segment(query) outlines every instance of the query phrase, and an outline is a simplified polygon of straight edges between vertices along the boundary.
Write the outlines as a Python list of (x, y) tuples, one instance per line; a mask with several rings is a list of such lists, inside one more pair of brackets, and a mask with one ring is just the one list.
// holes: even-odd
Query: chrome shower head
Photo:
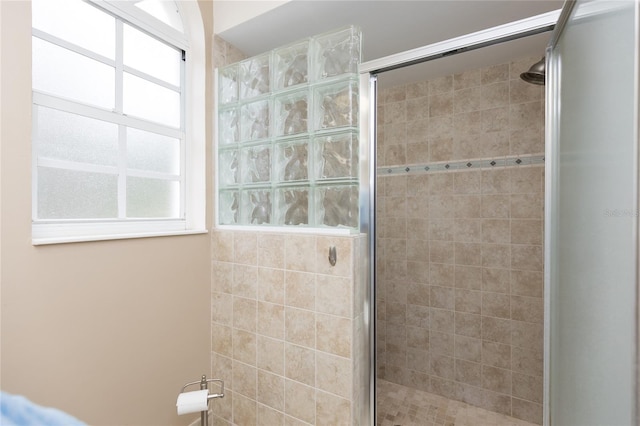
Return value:
[(545, 85), (545, 56), (541, 60), (532, 65), (528, 71), (519, 75), (526, 82), (538, 85)]

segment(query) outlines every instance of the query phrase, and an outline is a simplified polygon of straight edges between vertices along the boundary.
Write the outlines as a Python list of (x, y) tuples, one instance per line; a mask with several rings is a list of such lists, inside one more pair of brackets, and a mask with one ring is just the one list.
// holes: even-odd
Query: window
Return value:
[(203, 66), (190, 65), (192, 49), (177, 4), (171, 1), (154, 0), (130, 1), (69, 1), (33, 0), (32, 76), (33, 81), (33, 237), (35, 244), (44, 243), (160, 235), (204, 230), (204, 202), (193, 202), (194, 197), (204, 198), (204, 180), (203, 101), (192, 94), (203, 79)]

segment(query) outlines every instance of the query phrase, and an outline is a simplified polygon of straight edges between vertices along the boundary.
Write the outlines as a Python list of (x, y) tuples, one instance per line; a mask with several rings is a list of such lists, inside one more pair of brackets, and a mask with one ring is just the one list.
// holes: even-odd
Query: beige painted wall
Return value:
[[(0, 1), (1, 30), (1, 103), (0, 107), (1, 151), (0, 225), (1, 243), (1, 390), (25, 395), (37, 403), (60, 408), (93, 425), (153, 425), (188, 424), (198, 416), (176, 416), (175, 404), (177, 393), (183, 383), (197, 379), (210, 370), (210, 236), (204, 235), (97, 242), (33, 247), (30, 242), (31, 224), (31, 154), (30, 3), (26, 1)], [(207, 182), (211, 182), (211, 130), (207, 122)], [(206, 3), (207, 53), (210, 49), (212, 11)], [(208, 79), (207, 104), (210, 108), (210, 83)], [(211, 201), (209, 196), (207, 218), (211, 216)]]

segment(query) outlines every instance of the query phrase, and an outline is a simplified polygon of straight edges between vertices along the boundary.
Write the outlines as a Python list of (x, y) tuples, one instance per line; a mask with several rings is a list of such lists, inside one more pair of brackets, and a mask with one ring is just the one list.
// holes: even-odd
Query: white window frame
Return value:
[[(205, 116), (205, 41), (204, 30), (198, 4), (195, 0), (176, 1), (183, 21), (184, 34), (166, 24), (155, 19), (129, 2), (100, 0), (87, 0), (114, 15), (119, 19), (145, 31), (184, 51), (187, 60), (182, 64), (182, 106), (183, 121), (181, 129), (169, 130), (165, 127), (120, 114), (115, 120), (112, 112), (80, 104), (34, 91), (33, 96), (34, 119), (33, 124), (34, 135), (38, 121), (35, 112), (38, 106), (51, 107), (62, 106), (65, 111), (99, 119), (118, 124), (136, 124), (132, 127), (181, 138), (182, 175), (180, 180), (181, 196), (180, 219), (148, 219), (37, 220), (37, 182), (35, 177), (32, 184), (33, 217), (32, 226), (32, 244), (37, 245), (74, 242), (164, 236), (206, 233), (205, 211), (206, 207), (206, 192), (205, 173), (206, 169)], [(147, 172), (139, 176), (171, 179), (175, 180), (176, 176)], [(36, 148), (34, 143), (32, 159), (33, 176), (36, 177), (38, 161)], [(34, 35), (47, 40), (53, 38), (34, 29)], [(82, 51), (86, 56), (96, 58), (97, 54), (87, 51)], [(144, 74), (144, 79), (156, 82), (160, 81)], [(64, 46), (65, 41), (53, 40), (56, 44)], [(117, 62), (98, 58), (102, 62), (112, 62), (115, 67)], [(120, 180), (124, 181), (124, 174), (120, 173)], [(134, 75), (141, 73), (134, 71)]]

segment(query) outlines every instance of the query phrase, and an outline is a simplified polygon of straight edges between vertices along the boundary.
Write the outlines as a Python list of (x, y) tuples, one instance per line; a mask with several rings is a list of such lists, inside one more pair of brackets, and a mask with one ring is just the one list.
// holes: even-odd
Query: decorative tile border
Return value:
[(522, 156), (504, 157), (493, 159), (478, 159), (443, 162), (391, 167), (377, 167), (377, 175), (381, 177), (386, 176), (406, 174), (419, 174), (443, 172), (498, 168), (527, 166), (544, 165), (545, 160), (544, 155), (532, 155), (528, 156)]

